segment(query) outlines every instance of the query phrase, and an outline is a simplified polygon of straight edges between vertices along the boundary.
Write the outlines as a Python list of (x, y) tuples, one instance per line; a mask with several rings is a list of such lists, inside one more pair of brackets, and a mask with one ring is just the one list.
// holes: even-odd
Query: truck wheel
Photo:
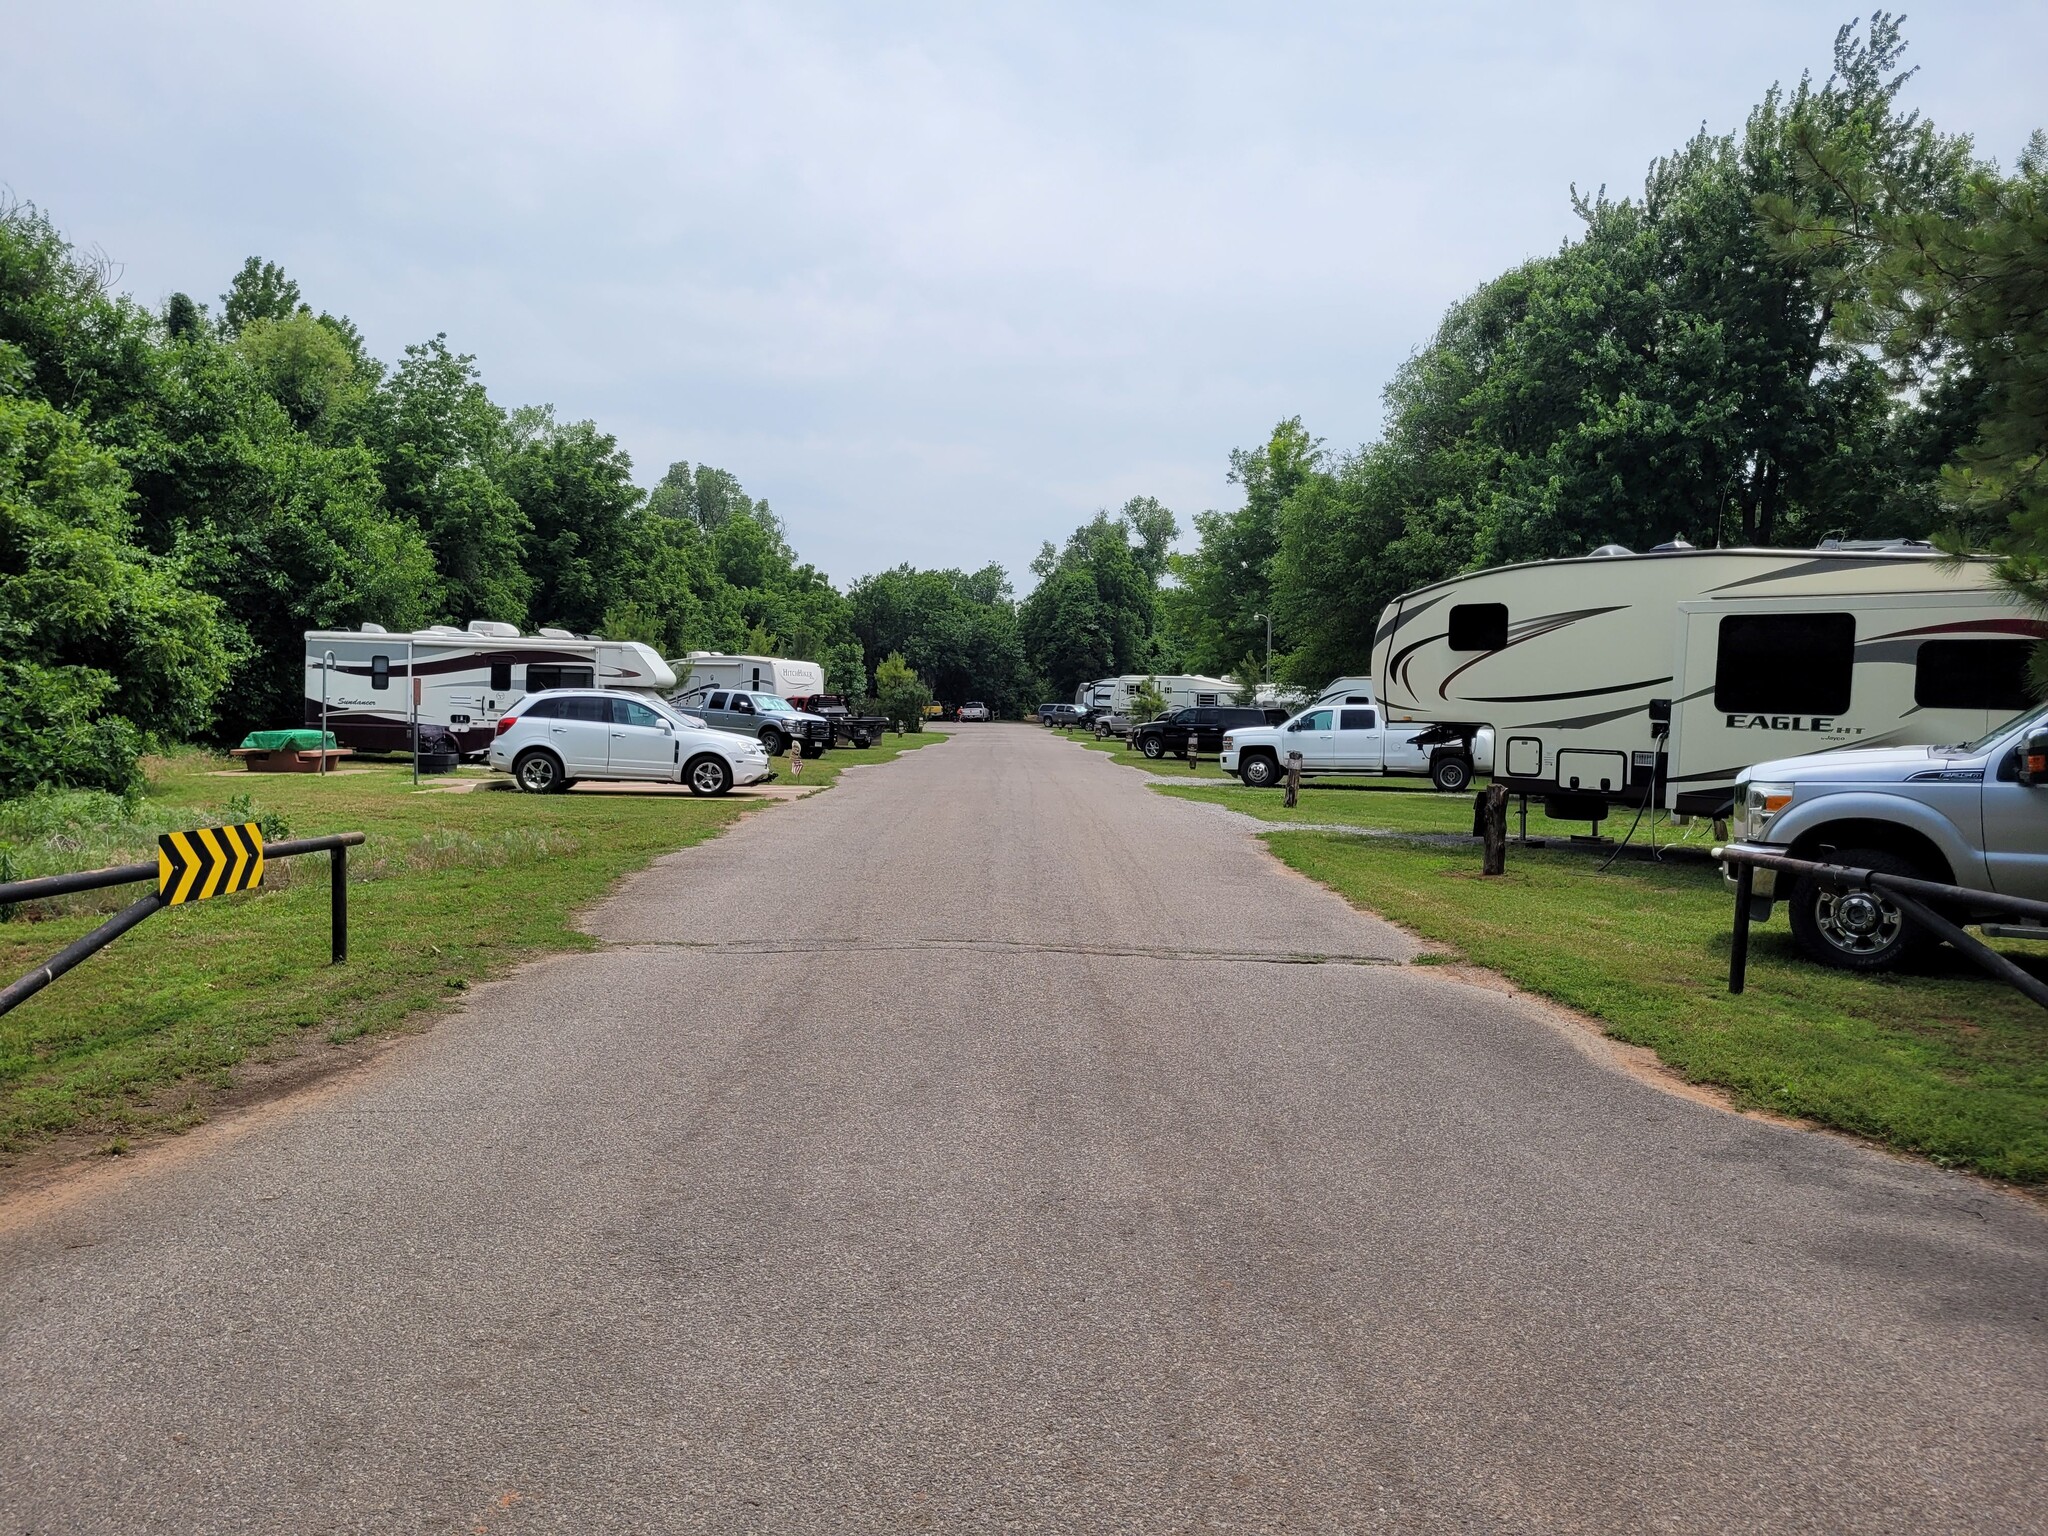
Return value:
[(770, 758), (780, 757), (787, 748), (787, 740), (777, 728), (771, 726), (763, 729), (759, 736), (760, 743)]
[(1270, 787), (1279, 781), (1280, 773), (1277, 762), (1269, 756), (1261, 754), (1245, 757), (1240, 763), (1240, 778), (1246, 786), (1256, 788)]
[(556, 793), (566, 789), (568, 783), (561, 762), (548, 750), (535, 748), (522, 752), (515, 762), (512, 775), (521, 791), (538, 794)]
[[(1790, 925), (1796, 941), (1808, 957), (1824, 965), (1853, 971), (1874, 972), (1892, 968), (1911, 953), (1930, 947), (1934, 941), (1911, 923), (1894, 903), (1874, 892), (1835, 892), (1806, 875), (1795, 884), (1790, 903)], [(1908, 859), (1886, 851), (1854, 847), (1826, 854), (1825, 862), (1914, 878), (1925, 878), (1924, 873)]]
[(1142, 754), (1147, 758), (1153, 760), (1162, 759), (1166, 754), (1166, 747), (1162, 738), (1155, 734), (1146, 736), (1141, 743)]
[(1439, 754), (1432, 759), (1430, 777), (1435, 789), (1447, 792), (1461, 792), (1469, 786), (1472, 778), (1472, 768), (1469, 760), (1458, 754)]
[(726, 794), (733, 786), (733, 776), (729, 766), (722, 758), (707, 754), (693, 760), (686, 768), (685, 779), (692, 793), (699, 796), (716, 796)]

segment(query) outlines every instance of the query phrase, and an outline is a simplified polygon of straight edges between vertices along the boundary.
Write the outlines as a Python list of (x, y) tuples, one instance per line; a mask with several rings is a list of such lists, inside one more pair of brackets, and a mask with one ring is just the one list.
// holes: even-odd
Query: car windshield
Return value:
[(1982, 737), (1954, 749), (1959, 752), (1969, 754), (1985, 751), (2008, 734), (2016, 731), (2023, 732), (2048, 724), (2048, 704), (2043, 704), (2028, 714), (2000, 725)]
[(777, 696), (761, 694), (751, 695), (758, 710), (765, 713), (791, 713), (795, 712), (785, 700)]

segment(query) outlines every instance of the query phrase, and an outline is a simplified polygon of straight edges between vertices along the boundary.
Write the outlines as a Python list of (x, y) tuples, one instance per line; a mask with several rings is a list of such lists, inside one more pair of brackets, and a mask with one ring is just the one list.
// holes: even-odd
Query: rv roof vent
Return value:
[(484, 620), (472, 620), (468, 626), (468, 633), (489, 638), (514, 638), (519, 637), (520, 632), (515, 626), (500, 622)]
[(1677, 537), (1670, 541), (1654, 546), (1650, 553), (1677, 552), (1695, 551), (1695, 546), (1681, 537)]
[(361, 627), (361, 632), (368, 634), (383, 634), (388, 632), (383, 625), (370, 622), (364, 622)]
[(1597, 558), (1627, 556), (1634, 552), (1616, 542), (1600, 546), (1591, 552), (1591, 558)]
[(450, 625), (430, 625), (425, 629), (424, 633), (459, 637), (465, 634), (462, 630)]
[(700, 659), (721, 656), (725, 653), (703, 650), (695, 650), (688, 652), (689, 659)]
[(578, 638), (571, 632), (560, 628), (548, 627), (543, 627), (537, 630), (538, 636), (554, 639), (573, 639)]

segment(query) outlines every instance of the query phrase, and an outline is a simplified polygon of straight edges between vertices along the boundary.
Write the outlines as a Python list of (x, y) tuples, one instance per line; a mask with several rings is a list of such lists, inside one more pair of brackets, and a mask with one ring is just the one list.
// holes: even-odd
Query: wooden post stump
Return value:
[(1288, 807), (1297, 806), (1301, 775), (1302, 755), (1297, 750), (1288, 754), (1284, 803)]
[(1486, 790), (1483, 799), (1483, 856), (1482, 875), (1497, 876), (1504, 874), (1507, 836), (1507, 807), (1508, 791), (1504, 785), (1495, 783)]

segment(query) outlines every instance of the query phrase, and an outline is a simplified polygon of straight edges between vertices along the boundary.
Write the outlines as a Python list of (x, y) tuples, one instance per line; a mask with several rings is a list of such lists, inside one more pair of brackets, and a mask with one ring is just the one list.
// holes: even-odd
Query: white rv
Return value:
[(1451, 579), (1407, 594), (1386, 607), (1375, 636), (1372, 671), (1388, 721), (1495, 733), (1496, 778), (1515, 791), (1544, 795), (1561, 818), (1597, 820), (1611, 806), (1655, 805), (1705, 816), (1725, 813), (1739, 772), (1757, 762), (1842, 747), (1935, 744), (1975, 739), (2030, 703), (2025, 671), (2031, 645), (2048, 631), (1993, 581), (1990, 560), (1948, 560), (1924, 546), (1825, 545), (1817, 550), (1674, 550), (1634, 554), (1613, 545), (1591, 556), (1498, 568)]
[(464, 630), (445, 625), (396, 634), (372, 623), (359, 630), (306, 631), (304, 723), (317, 729), (324, 713), (340, 744), (361, 751), (410, 751), (412, 721), (450, 731), (466, 755), (487, 750), (500, 717), (527, 693), (557, 688), (611, 688), (662, 693), (675, 688), (675, 674), (649, 647), (544, 628), (528, 637), (506, 624), (475, 620)]
[(737, 655), (708, 651), (691, 651), (686, 657), (670, 659), (669, 664), (679, 680), (678, 687), (714, 687), (772, 694), (785, 699), (806, 698), (826, 692), (823, 668), (815, 662), (761, 656)]
[(1168, 710), (1189, 707), (1212, 707), (1234, 703), (1239, 685), (1234, 679), (1189, 675), (1150, 674), (1127, 674), (1080, 684), (1074, 701), (1080, 707), (1121, 714), (1128, 712), (1133, 697), (1149, 680), (1162, 696)]

